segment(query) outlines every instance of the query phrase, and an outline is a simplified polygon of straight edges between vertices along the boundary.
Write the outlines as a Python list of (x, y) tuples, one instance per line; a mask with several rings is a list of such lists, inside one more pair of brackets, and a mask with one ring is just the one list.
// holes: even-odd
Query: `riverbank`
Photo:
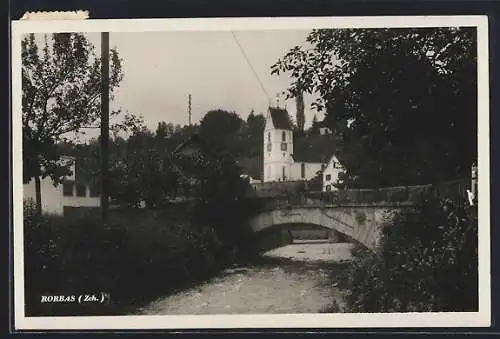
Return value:
[(302, 313), (345, 312), (344, 291), (337, 287), (335, 281), (335, 276), (341, 274), (348, 265), (350, 244), (340, 244), (307, 242), (299, 244), (292, 244), (267, 252), (253, 262), (246, 265), (225, 270), (218, 276), (200, 285), (157, 300), (138, 310), (137, 314), (148, 315), (171, 315), (234, 314), (267, 314)]

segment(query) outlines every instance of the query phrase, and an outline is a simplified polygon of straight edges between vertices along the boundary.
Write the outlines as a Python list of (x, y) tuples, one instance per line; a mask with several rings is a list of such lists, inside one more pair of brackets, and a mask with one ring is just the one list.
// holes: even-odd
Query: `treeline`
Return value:
[(318, 99), (313, 105), (325, 113), (325, 123), (338, 139), (336, 146), (336, 155), (346, 169), (341, 178), (343, 184), (350, 187), (365, 188), (426, 184), (455, 179), (470, 175), (471, 166), (477, 155), (477, 45), (475, 28), (452, 28), (372, 29), (322, 29), (311, 32), (307, 39), (307, 46), (293, 48), (271, 68), (274, 74), (289, 73), (294, 79), (288, 93), (291, 98), (301, 91), (315, 94)]
[[(109, 148), (110, 196), (115, 203), (135, 206), (144, 201), (148, 207), (158, 206), (180, 195), (185, 196), (192, 191), (189, 187), (193, 181), (209, 176), (210, 166), (197, 166), (195, 158), (188, 159), (185, 155), (194, 149), (211, 161), (220, 162), (233, 165), (234, 175), (245, 173), (257, 178), (261, 176), (262, 137), (265, 121), (263, 114), (256, 115), (252, 112), (245, 121), (237, 113), (220, 110), (208, 111), (199, 124), (182, 126), (160, 121), (153, 132), (141, 124), (132, 128), (133, 132), (127, 137), (117, 136), (110, 139)], [(91, 181), (98, 187), (100, 178), (100, 143), (98, 138), (85, 144), (62, 143), (59, 153), (76, 156), (77, 175), (84, 180)], [(180, 152), (176, 152), (177, 147), (186, 144)], [(226, 173), (229, 181), (230, 174)]]

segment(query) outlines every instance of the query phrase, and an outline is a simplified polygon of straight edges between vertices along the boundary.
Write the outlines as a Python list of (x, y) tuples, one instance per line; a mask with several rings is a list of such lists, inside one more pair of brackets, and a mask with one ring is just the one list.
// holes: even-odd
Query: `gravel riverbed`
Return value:
[(343, 298), (343, 292), (337, 288), (331, 271), (337, 269), (342, 269), (342, 265), (349, 261), (351, 244), (341, 243), (301, 242), (275, 249), (264, 254), (261, 262), (245, 266), (226, 270), (216, 277), (198, 286), (158, 299), (140, 310), (138, 314), (153, 315), (168, 315), (235, 314), (254, 314), (315, 313), (328, 311), (343, 312), (344, 305)]

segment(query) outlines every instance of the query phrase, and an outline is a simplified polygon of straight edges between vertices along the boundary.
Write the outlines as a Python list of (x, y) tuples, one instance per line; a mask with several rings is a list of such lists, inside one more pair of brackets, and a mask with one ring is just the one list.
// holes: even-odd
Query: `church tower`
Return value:
[(269, 107), (264, 130), (264, 148), (263, 152), (264, 158), (264, 171), (263, 176), (264, 182), (279, 181), (288, 181), (292, 176), (292, 167), (294, 162), (292, 157), (293, 151), (293, 126), (288, 113), (286, 109)]

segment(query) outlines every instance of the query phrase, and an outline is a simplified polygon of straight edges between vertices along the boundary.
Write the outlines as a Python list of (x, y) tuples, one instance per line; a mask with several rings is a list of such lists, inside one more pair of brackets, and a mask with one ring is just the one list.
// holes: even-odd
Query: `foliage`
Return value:
[(382, 243), (375, 253), (359, 248), (352, 252), (355, 258), (350, 269), (347, 285), (350, 289), (348, 303), (352, 312), (377, 312), (478, 311), (478, 281), (477, 220), (474, 216), (474, 211), (462, 201), (432, 198), (423, 200), (416, 209), (408, 209), (395, 214), (383, 227)]
[[(142, 201), (149, 208), (162, 208), (172, 200), (179, 199), (193, 199), (197, 202), (195, 213), (197, 217), (195, 224), (215, 231), (224, 243), (234, 247), (244, 236), (244, 226), (241, 225), (251, 209), (245, 202), (245, 196), (249, 188), (248, 183), (241, 178), (242, 170), (231, 155), (231, 149), (220, 140), (233, 138), (236, 134), (228, 134), (223, 138), (220, 134), (207, 136), (208, 140), (193, 135), (181, 141), (184, 129), (180, 129), (170, 136), (163, 134), (162, 129), (169, 125), (159, 124), (156, 135), (145, 128), (136, 130), (128, 139), (113, 138), (110, 147), (111, 198), (116, 203), (137, 208)], [(232, 119), (231, 114), (223, 111), (217, 111), (204, 119), (199, 127), (206, 137), (209, 132), (213, 122), (221, 117)], [(86, 147), (90, 155), (97, 161), (99, 152), (99, 145), (94, 143)], [(221, 141), (216, 148), (212, 146), (215, 139)], [(178, 146), (185, 143), (183, 150), (177, 150)], [(232, 133), (240, 133), (234, 128)], [(99, 163), (94, 160), (94, 166)], [(230, 141), (227, 145), (233, 145)]]
[(304, 102), (303, 95), (302, 91), (298, 91), (296, 97), (296, 115), (297, 129), (299, 133), (305, 132), (304, 131), (305, 120), (304, 107)]
[(168, 153), (172, 151), (173, 146), (166, 143), (164, 139), (157, 138), (149, 131), (145, 129), (137, 131), (126, 140), (117, 145), (117, 150), (113, 164), (110, 170), (112, 179), (111, 182), (111, 198), (118, 203), (125, 203), (131, 206), (138, 206), (141, 201), (144, 201), (148, 207), (161, 206), (170, 197), (176, 186), (176, 176), (169, 166), (164, 166), (168, 161)]
[[(27, 34), (22, 41), (22, 108), (23, 138), (23, 177), (25, 184), (34, 178), (37, 184), (37, 210), (41, 213), (41, 197), (39, 185), (40, 178), (51, 177), (55, 184), (59, 183), (65, 175), (69, 174), (69, 163), (61, 161), (57, 146), (69, 132), (79, 132), (83, 127), (94, 124), (100, 117), (101, 60), (95, 55), (94, 48), (84, 35), (79, 33), (54, 33), (50, 37), (43, 35), (44, 40), (41, 49), (34, 34)], [(110, 69), (109, 86), (111, 99), (123, 76), (120, 60), (116, 49), (110, 49)]]
[(365, 188), (429, 183), (461, 177), (468, 173), (470, 165), (476, 154), (477, 122), (477, 107), (476, 40), (474, 28), (417, 28), (413, 29), (324, 29), (311, 31), (307, 39), (308, 46), (293, 48), (271, 68), (274, 75), (287, 72), (294, 78), (287, 96), (295, 96), (299, 90), (317, 94), (319, 98), (313, 105), (316, 109), (325, 111), (327, 125), (339, 139), (337, 154), (345, 169), (344, 184)]
[[(146, 128), (141, 119), (129, 113), (119, 130), (131, 132), (125, 138), (117, 134), (110, 138), (109, 147), (110, 196), (114, 203), (137, 207), (143, 202), (149, 207), (160, 207), (172, 199), (191, 195), (191, 191), (200, 191), (201, 187), (193, 187), (193, 179), (199, 180), (202, 176), (206, 182), (222, 164), (229, 164), (234, 172), (233, 177), (241, 175), (241, 168), (235, 164), (236, 158), (245, 168), (253, 172), (260, 172), (257, 156), (244, 158), (261, 153), (262, 130), (266, 119), (261, 115), (250, 114), (246, 123), (233, 113), (220, 110), (209, 112), (200, 125), (180, 126), (161, 121), (154, 133)], [(99, 184), (100, 166), (100, 144), (98, 138), (86, 144), (76, 144), (67, 141), (57, 144), (61, 153), (76, 156), (79, 174), (92, 178), (95, 184)], [(193, 157), (173, 156), (174, 150), (193, 136), (203, 133), (203, 141), (212, 158), (200, 159)], [(227, 126), (225, 135), (217, 126)], [(216, 180), (223, 181), (223, 175), (218, 175)], [(207, 162), (213, 161), (213, 166)], [(225, 162), (219, 161), (226, 158)]]
[[(199, 230), (186, 216), (190, 214), (188, 210), (175, 206), (162, 213), (156, 213), (150, 210), (129, 209), (120, 211), (120, 215), (113, 213), (109, 216), (119, 226), (114, 229), (106, 229), (97, 219), (90, 215), (82, 218), (42, 217), (27, 213), (25, 217), (25, 236), (26, 308), (27, 314), (38, 315), (126, 314), (159, 295), (165, 294), (210, 276), (226, 265), (228, 261), (214, 260), (220, 246), (216, 235), (208, 229)], [(84, 308), (78, 304), (56, 305), (39, 303), (40, 295), (69, 295), (77, 293), (89, 293), (104, 291), (111, 295), (111, 304)]]
[[(219, 195), (225, 192), (234, 192), (235, 195), (229, 194), (229, 200), (242, 195), (247, 186), (242, 186), (241, 171), (235, 160), (238, 154), (250, 154), (255, 146), (255, 139), (261, 139), (263, 124), (261, 115), (250, 115), (247, 124), (233, 113), (220, 110), (208, 112), (199, 126), (186, 126), (182, 127), (160, 122), (155, 134), (143, 126), (135, 129), (127, 139), (115, 138), (110, 141), (111, 198), (117, 203), (137, 207), (142, 200), (149, 207), (158, 207), (179, 196), (199, 198), (205, 201), (211, 197), (220, 201)], [(98, 172), (99, 145), (96, 141), (82, 148), (87, 148), (88, 157), (93, 158), (94, 174)], [(173, 154), (174, 150), (184, 142), (200, 151), (193, 154)], [(204, 145), (195, 145), (188, 140), (197, 134)]]
[(310, 136), (311, 135), (318, 135), (320, 133), (318, 123), (317, 116), (315, 115), (313, 116), (312, 125), (309, 131)]
[(207, 112), (201, 121), (199, 133), (200, 137), (209, 145), (213, 152), (223, 153), (223, 155), (233, 157), (240, 151), (238, 146), (242, 144), (236, 140), (243, 125), (244, 121), (234, 112), (228, 112), (220, 109)]
[(206, 144), (204, 139), (200, 139), (202, 143), (198, 147), (196, 153), (178, 154), (174, 157), (173, 161), (179, 175), (180, 185), (190, 185), (190, 196), (195, 198), (196, 204), (195, 216), (197, 225), (214, 230), (224, 244), (230, 247), (237, 247), (245, 236), (245, 227), (244, 222), (249, 214), (254, 212), (245, 197), (249, 189), (248, 182), (241, 177), (241, 169), (233, 158), (227, 156), (220, 149), (214, 150)]
[(200, 124), (199, 134), (206, 144), (210, 146), (212, 152), (220, 153), (221, 156), (227, 156), (233, 158), (242, 157), (246, 157), (250, 158), (260, 156), (263, 148), (262, 140), (265, 123), (265, 117), (261, 114), (255, 114), (252, 110), (246, 121), (241, 119), (235, 112), (230, 112), (220, 109), (207, 112)]
[(261, 114), (256, 114), (252, 111), (247, 118), (246, 123), (243, 130), (244, 136), (242, 139), (245, 144), (244, 150), (245, 148), (244, 154), (248, 157), (262, 157), (263, 141), (263, 133), (265, 126), (266, 118)]
[(160, 121), (162, 122), (159, 122), (155, 133), (156, 137), (161, 138), (169, 138), (173, 136), (175, 134), (181, 131), (182, 128), (179, 124), (175, 125), (172, 123), (167, 123), (164, 121)]
[(214, 159), (208, 162), (200, 182), (200, 202), (198, 206), (199, 223), (205, 224), (214, 229), (220, 237), (224, 244), (234, 248), (244, 241), (246, 234), (245, 222), (252, 210), (245, 198), (246, 193), (249, 189), (248, 183), (240, 177), (241, 171), (233, 160), (224, 158), (222, 159)]
[(53, 285), (51, 280), (45, 278), (49, 276), (58, 278), (59, 276), (57, 260), (59, 260), (55, 242), (52, 236), (50, 224), (51, 217), (47, 216), (43, 218), (37, 215), (35, 201), (24, 201), (24, 253), (25, 271), (25, 288), (29, 293), (25, 294), (27, 299), (36, 298), (43, 292), (51, 290), (57, 290), (57, 286)]

